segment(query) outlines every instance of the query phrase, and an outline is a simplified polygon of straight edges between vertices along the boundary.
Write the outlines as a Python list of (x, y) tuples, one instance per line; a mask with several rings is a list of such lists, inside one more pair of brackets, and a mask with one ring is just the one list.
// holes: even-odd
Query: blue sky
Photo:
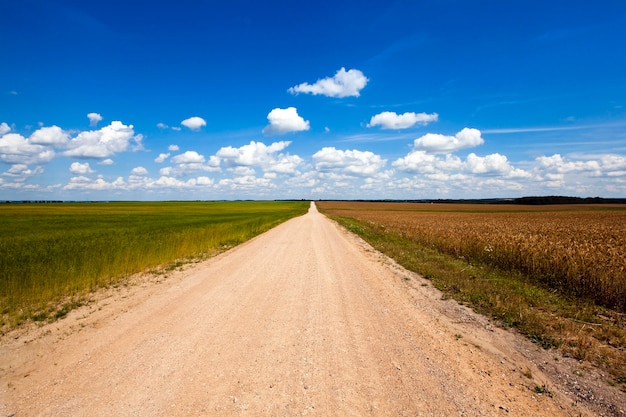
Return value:
[(173, 1), (1, 0), (0, 11), (0, 199), (112, 200), (337, 198), (354, 199), (486, 198), (554, 195), (626, 197), (626, 1), (466, 1), (462, 0), (410, 1)]

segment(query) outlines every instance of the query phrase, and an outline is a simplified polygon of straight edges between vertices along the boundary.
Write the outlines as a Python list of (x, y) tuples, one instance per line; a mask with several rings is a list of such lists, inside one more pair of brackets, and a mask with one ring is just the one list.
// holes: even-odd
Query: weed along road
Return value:
[(43, 326), (16, 330), (3, 336), (0, 346), (0, 416), (302, 416), (566, 416), (594, 414), (551, 386), (548, 378), (523, 352), (537, 348), (510, 332), (491, 327), (488, 321), (449, 300), (445, 301), (425, 280), (406, 271), (324, 217), (313, 204), (308, 214), (291, 220), (219, 256), (162, 277), (149, 277), (128, 286), (110, 289), (94, 296), (94, 301), (70, 313), (66, 318)]

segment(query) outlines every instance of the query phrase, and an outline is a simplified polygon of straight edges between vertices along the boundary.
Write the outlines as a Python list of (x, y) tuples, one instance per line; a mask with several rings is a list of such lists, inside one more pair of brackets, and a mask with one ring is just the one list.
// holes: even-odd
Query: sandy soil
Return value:
[[(491, 326), (488, 320), (451, 301), (441, 301), (441, 295), (424, 280), (404, 270), (318, 213), (313, 204), (308, 214), (289, 221), (226, 253), (178, 272), (157, 283), (153, 279), (137, 285), (107, 291), (89, 305), (75, 311), (59, 322), (6, 334), (0, 342), (0, 416), (226, 416), (249, 415), (278, 416), (571, 416), (600, 414), (565, 390), (533, 355), (536, 348), (515, 334)], [(537, 394), (533, 387), (545, 385), (554, 395)]]

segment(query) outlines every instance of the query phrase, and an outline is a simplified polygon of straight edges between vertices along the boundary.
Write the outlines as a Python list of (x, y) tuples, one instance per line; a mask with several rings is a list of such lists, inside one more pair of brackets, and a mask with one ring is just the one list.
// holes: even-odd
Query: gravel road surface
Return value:
[(445, 300), (427, 281), (403, 269), (317, 212), (313, 202), (309, 213), (289, 221), (225, 253), (171, 274), (167, 279), (152, 277), (136, 284), (105, 291), (90, 304), (72, 312), (62, 320), (39, 327), (14, 331), (2, 337), (0, 345), (0, 417), (7, 416), (424, 416), (572, 416), (595, 414), (555, 389), (552, 395), (535, 393), (534, 387), (551, 384), (547, 376), (524, 355), (525, 341), (513, 333), (492, 327), (487, 320), (450, 300)]

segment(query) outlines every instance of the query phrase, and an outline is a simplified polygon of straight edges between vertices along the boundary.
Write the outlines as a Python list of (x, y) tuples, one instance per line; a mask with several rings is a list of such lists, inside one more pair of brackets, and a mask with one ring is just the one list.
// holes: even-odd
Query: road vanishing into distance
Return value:
[(582, 404), (575, 405), (570, 397), (553, 388), (549, 395), (540, 395), (534, 387), (551, 387), (549, 379), (529, 356), (536, 347), (512, 332), (490, 326), (489, 320), (450, 300), (442, 300), (441, 294), (426, 280), (403, 269), (319, 213), (312, 202), (308, 214), (290, 220), (237, 247), (208, 260), (182, 268), (166, 277), (149, 275), (132, 284), (99, 292), (90, 304), (73, 311), (64, 320), (7, 333), (0, 342), (0, 416), (494, 416), (562, 416), (595, 415)]

